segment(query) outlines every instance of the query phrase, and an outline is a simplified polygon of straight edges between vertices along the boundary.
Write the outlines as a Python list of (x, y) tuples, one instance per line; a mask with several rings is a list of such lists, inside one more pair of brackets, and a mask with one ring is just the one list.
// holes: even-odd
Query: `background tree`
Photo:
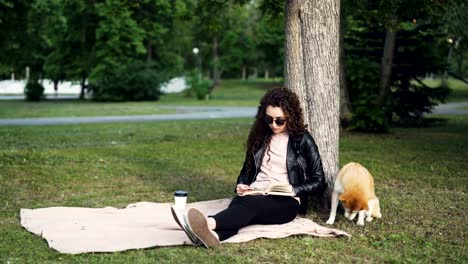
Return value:
[(467, 83), (467, 78), (468, 72), (465, 66), (467, 64), (468, 46), (468, 30), (465, 28), (468, 23), (468, 4), (464, 2), (452, 1), (448, 6), (446, 12), (440, 19), (443, 21), (441, 30), (447, 33), (447, 41), (444, 45), (449, 45), (447, 59), (447, 64), (444, 72), (443, 81), (443, 85), (446, 86), (446, 79), (449, 74)]
[(61, 60), (69, 62), (64, 64), (64, 70), (68, 80), (73, 81), (79, 81), (81, 85), (81, 89), (80, 98), (83, 100), (87, 86), (87, 81), (97, 62), (96, 53), (96, 30), (100, 21), (95, 5), (94, 1), (74, 0), (64, 2), (63, 12), (67, 25), (67, 30), (64, 37), (57, 48), (60, 53)]
[(31, 2), (26, 0), (10, 1), (12, 0), (0, 0), (0, 48), (3, 52), (0, 52), (0, 76), (10, 78), (11, 73), (16, 73), (17, 76), (23, 76), (24, 78), (25, 63), (28, 59), (27, 50), (25, 50), (26, 43), (28, 42), (27, 28), (28, 14), (31, 8)]
[(255, 24), (255, 34), (257, 37), (256, 41), (257, 45), (254, 51), (258, 54), (258, 58), (257, 63), (260, 63), (259, 67), (263, 69), (264, 73), (264, 78), (267, 79), (274, 76), (283, 76), (284, 70), (284, 45), (285, 41), (284, 26), (285, 25), (284, 18), (284, 11), (276, 14), (269, 12), (263, 12), (259, 14), (258, 19)]
[[(413, 81), (420, 80), (429, 73), (441, 73), (441, 60), (439, 50), (442, 36), (436, 28), (439, 23), (438, 14), (442, 12), (445, 6), (440, 1), (377, 1), (355, 0), (350, 2), (354, 7), (354, 12), (346, 16), (346, 26), (345, 41), (347, 77), (348, 89), (353, 108), (352, 128), (360, 130), (379, 132), (388, 131), (390, 123), (422, 123), (422, 113), (429, 112), (435, 103), (443, 101), (445, 92), (438, 89), (429, 89), (421, 82), (417, 85), (413, 85)], [(406, 60), (407, 65), (400, 63), (405, 57), (401, 55), (404, 50), (411, 50), (412, 60)], [(403, 97), (411, 95), (413, 99), (420, 98), (414, 101)], [(433, 46), (424, 46), (427, 41), (431, 42)], [(427, 56), (423, 60), (414, 54), (421, 56)], [(398, 103), (407, 102), (404, 107)], [(417, 38), (420, 42), (410, 41)], [(400, 92), (404, 90), (412, 93)]]

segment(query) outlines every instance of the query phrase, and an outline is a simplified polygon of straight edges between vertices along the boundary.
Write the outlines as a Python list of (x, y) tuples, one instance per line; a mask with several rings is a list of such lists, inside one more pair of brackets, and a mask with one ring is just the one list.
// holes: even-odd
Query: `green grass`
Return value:
[[(354, 133), (343, 133), (340, 142), (340, 156), (341, 164), (351, 161), (359, 162), (368, 168), (374, 176), (377, 194), (381, 201), (383, 217), (361, 228), (339, 215), (334, 226), (352, 234), (351, 238), (324, 238), (301, 236), (275, 240), (261, 239), (239, 244), (226, 244), (210, 250), (199, 247), (171, 247), (111, 253), (64, 255), (48, 248), (46, 241), (20, 227), (19, 208), (36, 208), (53, 206), (120, 207), (139, 201), (171, 202), (174, 189), (188, 189), (191, 202), (231, 196), (237, 175), (243, 160), (243, 145), (252, 119), (244, 119), (143, 123), (96, 124), (24, 127), (0, 127), (0, 229), (0, 261), (14, 263), (246, 263), (351, 263), (360, 262), (468, 263), (466, 247), (467, 236), (468, 136), (468, 116), (455, 116), (444, 126), (420, 128), (396, 128), (389, 134), (378, 135)], [(324, 225), (329, 214), (322, 212), (311, 212), (306, 216)]]
[(211, 100), (196, 100), (192, 98), (183, 97), (181, 94), (169, 94), (162, 97), (160, 102), (161, 104), (180, 105), (198, 105), (221, 106), (257, 106), (260, 99), (264, 94), (267, 89), (280, 85), (280, 82), (260, 80), (248, 80), (244, 81), (240, 80), (223, 80), (218, 88), (213, 91)]
[(161, 114), (174, 113), (176, 110), (165, 109), (161, 109), (159, 104), (152, 102), (136, 102), (114, 103), (103, 103), (87, 101), (71, 100), (55, 100), (40, 102), (27, 102), (20, 100), (13, 101), (0, 101), (0, 118), (24, 118), (47, 117), (74, 117), (97, 116), (140, 115)]
[(144, 115), (174, 113), (174, 110), (165, 109), (161, 109), (160, 106), (169, 105), (208, 106), (257, 106), (259, 100), (266, 90), (278, 84), (274, 82), (257, 80), (253, 81), (229, 80), (224, 80), (219, 88), (213, 91), (213, 99), (208, 101), (185, 97), (183, 94), (168, 94), (161, 97), (160, 101), (152, 102), (103, 103), (92, 102), (88, 101), (68, 100), (57, 101), (53, 100), (38, 102), (26, 102), (22, 100), (10, 101), (0, 101), (0, 118), (22, 118), (45, 117), (92, 116), (133, 115)]
[[(468, 84), (465, 83), (459, 80), (451, 78), (449, 78), (447, 82), (448, 86), (451, 90), (449, 95), (447, 99), (447, 102), (457, 102), (468, 101)], [(424, 82), (427, 85), (431, 87), (437, 87), (441, 85), (441, 80), (439, 79), (425, 79)]]

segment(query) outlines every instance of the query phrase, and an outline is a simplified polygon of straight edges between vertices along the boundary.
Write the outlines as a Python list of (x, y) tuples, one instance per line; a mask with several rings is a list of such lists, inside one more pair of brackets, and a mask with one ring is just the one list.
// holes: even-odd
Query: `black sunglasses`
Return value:
[(274, 122), (275, 122), (277, 126), (282, 126), (286, 123), (286, 119), (282, 119), (280, 118), (274, 119), (273, 117), (266, 115), (264, 118), (265, 123), (270, 124), (272, 124), (274, 120)]

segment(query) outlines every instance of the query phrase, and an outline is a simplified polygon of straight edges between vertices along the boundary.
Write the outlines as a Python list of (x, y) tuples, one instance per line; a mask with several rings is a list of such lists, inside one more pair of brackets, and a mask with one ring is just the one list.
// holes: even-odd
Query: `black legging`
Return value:
[(236, 234), (240, 228), (250, 225), (257, 224), (283, 224), (291, 221), (297, 216), (299, 207), (299, 202), (292, 197), (278, 196), (265, 196), (260, 195), (256, 196), (236, 196), (231, 202), (228, 208), (211, 217), (213, 217), (216, 221), (216, 227), (214, 231), (217, 233), (221, 241), (226, 239)]

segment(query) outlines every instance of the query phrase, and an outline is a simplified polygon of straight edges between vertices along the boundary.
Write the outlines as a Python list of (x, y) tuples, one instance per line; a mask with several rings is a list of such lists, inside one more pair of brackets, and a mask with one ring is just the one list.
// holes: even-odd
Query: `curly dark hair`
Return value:
[[(251, 155), (257, 151), (263, 146), (268, 146), (270, 142), (273, 132), (268, 124), (264, 120), (266, 113), (267, 106), (280, 107), (286, 115), (287, 120), (286, 124), (288, 133), (293, 136), (304, 134), (308, 126), (304, 124), (303, 112), (297, 95), (292, 91), (284, 87), (275, 87), (268, 91), (262, 98), (258, 107), (255, 121), (252, 126), (246, 143), (247, 155)], [(249, 170), (252, 166), (252, 164), (248, 164)]]

